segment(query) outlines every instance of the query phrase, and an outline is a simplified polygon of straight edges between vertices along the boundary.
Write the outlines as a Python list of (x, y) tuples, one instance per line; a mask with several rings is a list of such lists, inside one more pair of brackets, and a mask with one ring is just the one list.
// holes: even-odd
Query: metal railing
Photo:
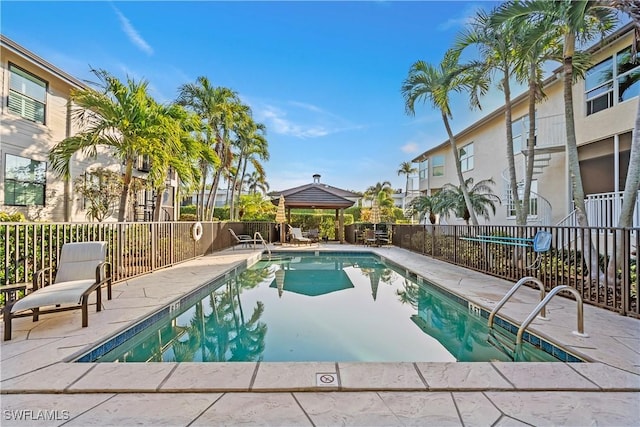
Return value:
[[(599, 227), (610, 227), (618, 223), (623, 201), (624, 192), (612, 192), (608, 193), (591, 194), (586, 197), (585, 204), (586, 212), (589, 223), (589, 225)], [(640, 227), (640, 192), (639, 190), (635, 206), (632, 222), (632, 227)]]
[[(550, 226), (546, 227), (522, 226), (394, 225), (392, 234), (393, 245), (444, 261), (515, 282), (525, 276), (533, 276), (540, 280), (548, 291), (558, 286), (566, 285), (578, 291), (585, 303), (639, 318), (638, 290), (640, 286), (637, 264), (637, 250), (640, 239), (639, 229), (628, 229), (597, 227), (583, 228)], [(495, 243), (462, 239), (483, 235), (509, 236), (531, 238), (541, 229), (552, 233), (552, 242), (550, 251), (538, 254), (531, 248), (516, 247)], [(583, 255), (583, 242), (590, 243), (592, 250)], [(537, 255), (541, 258), (535, 269), (529, 268)], [(598, 271), (589, 271), (590, 266), (599, 265)], [(622, 252), (617, 253), (618, 246)]]
[(47, 267), (55, 267), (62, 245), (67, 242), (104, 241), (108, 242), (107, 260), (111, 263), (114, 282), (122, 281), (182, 262), (232, 246), (231, 236), (227, 229), (231, 228), (240, 233), (252, 233), (259, 232), (267, 237), (273, 235), (274, 223), (264, 222), (201, 222), (203, 233), (193, 233), (195, 222), (72, 223), (54, 223), (0, 222), (0, 286), (23, 282), (30, 282), (35, 272)]

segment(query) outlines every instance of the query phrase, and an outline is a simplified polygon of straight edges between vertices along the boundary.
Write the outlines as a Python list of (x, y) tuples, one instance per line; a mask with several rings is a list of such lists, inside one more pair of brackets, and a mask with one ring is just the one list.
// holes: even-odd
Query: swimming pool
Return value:
[[(374, 361), (378, 362), (425, 361), (433, 362), (511, 360), (511, 356), (488, 343), (485, 311), (370, 253), (305, 253), (283, 254), (217, 279), (153, 315), (84, 355), (78, 361), (162, 362), (285, 361)], [(559, 359), (525, 342), (523, 360), (540, 361), (581, 361), (564, 351)], [(510, 324), (499, 318), (496, 324), (510, 330)], [(535, 336), (529, 334), (524, 339), (533, 342)]]

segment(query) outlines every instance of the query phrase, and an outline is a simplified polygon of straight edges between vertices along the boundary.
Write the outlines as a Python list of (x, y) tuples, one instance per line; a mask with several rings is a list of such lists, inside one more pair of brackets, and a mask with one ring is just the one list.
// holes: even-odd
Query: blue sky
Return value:
[[(280, 190), (312, 182), (312, 174), (320, 173), (322, 182), (345, 189), (362, 191), (378, 182), (390, 181), (394, 188), (404, 188), (405, 178), (397, 174), (400, 164), (445, 141), (446, 135), (439, 113), (426, 106), (416, 106), (416, 117), (406, 116), (400, 88), (411, 65), (418, 59), (437, 64), (460, 30), (478, 8), (490, 9), (496, 2), (438, 1), (406, 2), (387, 1), (365, 2), (215, 2), (211, 1), (171, 2), (165, 1), (127, 2), (39, 2), (2, 0), (0, 31), (6, 36), (81, 80), (91, 79), (90, 67), (104, 69), (124, 80), (128, 77), (149, 80), (152, 97), (161, 102), (172, 102), (180, 85), (194, 82), (198, 76), (207, 76), (214, 85), (232, 88), (252, 108), (255, 120), (266, 125), (271, 159), (264, 165), (271, 190)], [(483, 101), (483, 111), (469, 111), (466, 96), (453, 96), (453, 129), (456, 133), (502, 104), (502, 95), (494, 85)]]

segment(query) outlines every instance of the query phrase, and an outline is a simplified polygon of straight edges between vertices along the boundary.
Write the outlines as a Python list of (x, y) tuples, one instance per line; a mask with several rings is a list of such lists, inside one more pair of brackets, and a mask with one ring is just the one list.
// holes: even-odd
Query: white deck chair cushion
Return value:
[(24, 310), (54, 305), (73, 304), (79, 304), (83, 293), (93, 285), (95, 284), (95, 279), (89, 279), (70, 281), (45, 287), (33, 293), (26, 296), (15, 303), (11, 309), (11, 313), (15, 313)]
[(75, 281), (85, 279), (91, 279), (95, 281), (96, 273), (96, 268), (101, 262), (105, 261), (106, 253), (106, 242), (83, 242), (79, 243), (67, 243), (63, 245), (58, 265), (58, 269), (55, 279), (55, 284), (71, 281)]

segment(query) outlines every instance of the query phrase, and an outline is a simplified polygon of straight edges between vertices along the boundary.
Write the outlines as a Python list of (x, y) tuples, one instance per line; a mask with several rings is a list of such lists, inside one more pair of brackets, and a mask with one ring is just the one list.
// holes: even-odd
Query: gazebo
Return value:
[(277, 192), (271, 192), (272, 203), (277, 206), (281, 195), (285, 197), (285, 206), (287, 221), (290, 222), (291, 209), (312, 209), (335, 210), (335, 215), (337, 227), (337, 231), (336, 235), (342, 244), (344, 241), (344, 209), (351, 207), (361, 197), (359, 194), (321, 183), (319, 174), (314, 174), (312, 183)]

